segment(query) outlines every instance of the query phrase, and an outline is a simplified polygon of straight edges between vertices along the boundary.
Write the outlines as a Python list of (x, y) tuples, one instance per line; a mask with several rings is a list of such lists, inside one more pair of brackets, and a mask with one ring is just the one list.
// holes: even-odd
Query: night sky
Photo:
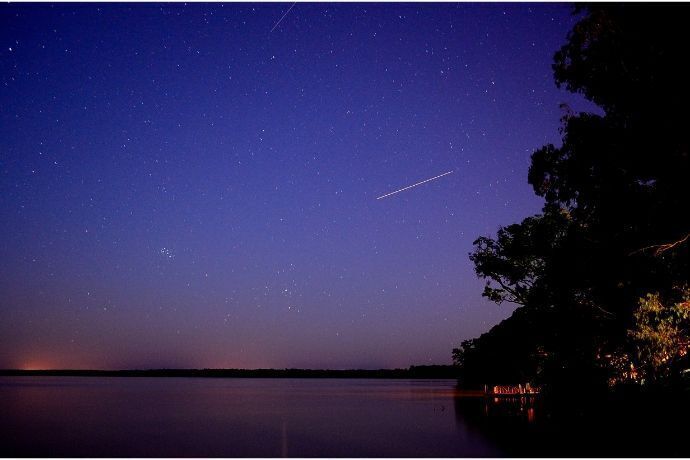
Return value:
[[(473, 240), (539, 211), (542, 205), (525, 180), (531, 152), (547, 142), (560, 143), (559, 126), (563, 101), (575, 110), (593, 110), (579, 98), (555, 87), (551, 69), (552, 58), (576, 20), (569, 6), (558, 4), (296, 4), (276, 27), (291, 3), (241, 4), (1, 4), (0, 12), (0, 368), (82, 368), (235, 367), (374, 368), (450, 362), (452, 347), (485, 331), (512, 312), (511, 305), (496, 306), (481, 297), (483, 282), (476, 278), (468, 256)], [(381, 200), (375, 198), (448, 171), (453, 173)]]

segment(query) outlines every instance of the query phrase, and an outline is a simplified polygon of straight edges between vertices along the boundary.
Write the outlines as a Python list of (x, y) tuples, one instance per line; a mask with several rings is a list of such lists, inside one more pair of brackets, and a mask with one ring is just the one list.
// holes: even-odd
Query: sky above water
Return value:
[[(526, 182), (530, 154), (545, 143), (559, 143), (560, 103), (574, 110), (595, 110), (580, 98), (555, 87), (550, 63), (576, 19), (564, 4), (355, 4), (351, 3), (177, 4), (0, 4), (0, 368), (75, 368), (242, 367), (377, 368), (451, 362), (452, 347), (485, 331), (511, 313), (511, 305), (497, 306), (480, 297), (483, 286), (467, 256), (475, 239), (539, 211), (542, 204)], [(450, 171), (442, 177), (382, 199), (378, 197)]]

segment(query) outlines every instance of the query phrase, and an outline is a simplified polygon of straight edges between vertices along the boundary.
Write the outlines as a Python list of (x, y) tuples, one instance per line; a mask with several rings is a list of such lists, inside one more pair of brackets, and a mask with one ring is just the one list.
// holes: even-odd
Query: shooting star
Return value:
[(451, 170), (439, 175), (422, 181), (400, 189), (384, 195), (378, 197), (375, 199), (379, 200), (409, 189), (416, 187), (423, 184), (437, 179), (452, 173), (455, 171)]
[(283, 15), (274, 25), (270, 32), (274, 32), (273, 31), (287, 15), (297, 2), (293, 2), (291, 6), (289, 8)]

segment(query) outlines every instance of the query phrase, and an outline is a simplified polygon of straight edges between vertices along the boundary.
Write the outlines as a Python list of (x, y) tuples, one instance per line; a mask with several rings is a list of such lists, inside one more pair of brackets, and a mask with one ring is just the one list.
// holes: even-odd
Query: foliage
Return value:
[(490, 333), (482, 334), (479, 338), (463, 341), (460, 347), (453, 350), (453, 357), (454, 363), (461, 368), (461, 378), (466, 386), (479, 387), (484, 384), (522, 383), (531, 380), (540, 373), (545, 356), (535, 347), (540, 328), (531, 322), (532, 318), (528, 315), (524, 315), (524, 309), (518, 309), (510, 320), (505, 320), (492, 329)]
[(474, 242), (476, 249), (470, 256), (478, 276), (487, 280), (483, 295), (493, 301), (500, 304), (505, 301), (522, 305), (528, 305), (530, 294), (535, 291), (535, 283), (543, 278), (545, 265), (558, 241), (564, 237), (564, 230), (567, 226), (567, 218), (562, 215), (540, 216), (527, 217), (522, 223), (499, 229), (496, 239), (481, 237)]
[[(518, 376), (555, 381), (606, 381), (622, 364), (614, 364), (643, 343), (653, 355), (651, 338), (630, 340), (629, 329), (638, 330), (651, 310), (649, 306), (635, 313), (636, 300), (648, 292), (656, 292), (660, 298), (673, 298), (674, 287), (690, 280), (690, 214), (686, 211), (690, 202), (688, 140), (685, 130), (690, 121), (686, 108), (690, 98), (690, 88), (684, 81), (682, 56), (687, 56), (690, 46), (683, 33), (688, 13), (671, 5), (590, 4), (576, 10), (582, 17), (568, 36), (568, 41), (555, 55), (553, 67), (556, 83), (583, 95), (601, 106), (605, 114), (569, 113), (562, 119), (562, 146), (547, 145), (534, 152), (527, 180), (545, 201), (542, 213), (498, 230), (496, 238), (479, 237), (470, 256), (478, 276), (487, 281), (483, 295), (496, 303), (511, 302), (520, 305), (510, 318), (475, 340), (467, 341), (453, 352), (467, 380), (512, 380)], [(649, 324), (644, 334), (667, 332), (663, 321)]]
[(634, 360), (643, 378), (652, 383), (668, 379), (676, 366), (687, 355), (690, 344), (690, 289), (684, 288), (680, 301), (667, 305), (663, 304), (658, 294), (649, 294), (639, 300), (638, 308), (634, 312), (635, 325), (628, 333), (634, 344), (635, 351)]

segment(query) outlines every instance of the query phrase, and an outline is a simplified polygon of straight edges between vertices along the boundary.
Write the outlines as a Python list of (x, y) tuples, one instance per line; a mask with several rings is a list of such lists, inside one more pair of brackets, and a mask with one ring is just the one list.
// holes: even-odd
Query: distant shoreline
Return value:
[(375, 378), (398, 379), (428, 379), (433, 378), (454, 379), (458, 378), (457, 368), (453, 366), (437, 365), (430, 366), (412, 366), (407, 369), (380, 369), (374, 370), (360, 369), (338, 370), (302, 369), (157, 369), (135, 370), (94, 370), (72, 369), (37, 370), (7, 369), (0, 369), (0, 376), (62, 376), (85, 377), (188, 377), (211, 378)]

